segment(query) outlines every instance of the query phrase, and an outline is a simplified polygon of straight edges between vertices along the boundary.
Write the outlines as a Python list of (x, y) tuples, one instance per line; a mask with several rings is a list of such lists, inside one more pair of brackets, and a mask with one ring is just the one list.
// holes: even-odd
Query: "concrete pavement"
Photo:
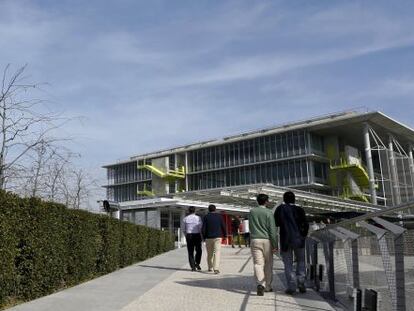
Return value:
[[(217, 275), (209, 272), (190, 272), (188, 267), (185, 249), (178, 249), (77, 286), (31, 302), (12, 308), (13, 311), (50, 311), (54, 310), (69, 311), (133, 311), (138, 310), (147, 311), (166, 310), (171, 311), (200, 310), (258, 310), (262, 311), (271, 310), (304, 310), (327, 311), (336, 310), (313, 291), (309, 289), (306, 294), (298, 294), (292, 297), (284, 294), (282, 265), (279, 259), (275, 259), (275, 267), (274, 292), (267, 293), (262, 297), (256, 296), (256, 288), (253, 277), (253, 268), (250, 249), (223, 247), (222, 254), (221, 274)], [(204, 252), (203, 257), (202, 268), (206, 268)]]

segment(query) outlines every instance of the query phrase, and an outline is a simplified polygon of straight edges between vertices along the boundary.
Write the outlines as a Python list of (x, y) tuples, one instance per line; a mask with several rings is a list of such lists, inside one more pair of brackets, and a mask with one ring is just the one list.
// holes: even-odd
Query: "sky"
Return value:
[(13, 69), (28, 63), (27, 71), (31, 80), (47, 83), (42, 94), (50, 108), (76, 120), (65, 125), (61, 134), (73, 137), (71, 149), (83, 155), (78, 163), (105, 183), (105, 171), (101, 166), (138, 154), (242, 132), (331, 113), (353, 109), (378, 110), (414, 128), (414, 2), (410, 1), (196, 1), (76, 0), (0, 0), (0, 70), (10, 63)]

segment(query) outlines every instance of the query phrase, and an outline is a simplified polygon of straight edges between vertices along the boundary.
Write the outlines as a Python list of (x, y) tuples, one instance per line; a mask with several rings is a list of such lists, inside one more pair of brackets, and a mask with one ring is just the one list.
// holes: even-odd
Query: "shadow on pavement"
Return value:
[[(211, 275), (211, 278), (197, 279), (190, 279), (182, 281), (176, 281), (177, 284), (193, 287), (199, 287), (217, 289), (243, 295), (241, 298), (243, 300), (241, 310), (245, 310), (249, 296), (256, 296), (256, 287), (253, 276), (223, 276), (223, 277)], [(279, 298), (287, 296), (279, 291), (271, 293), (266, 293), (264, 297), (269, 303), (268, 297), (272, 297), (271, 301), (275, 306), (278, 305), (281, 309), (285, 310), (289, 309), (294, 310), (304, 310), (316, 311), (321, 310), (319, 311), (332, 310), (312, 306), (311, 300), (315, 300), (319, 301), (323, 299), (313, 295), (297, 295), (297, 298), (305, 299), (310, 301), (308, 305), (302, 301), (300, 302), (290, 302)], [(278, 284), (277, 289), (281, 288), (283, 284)], [(291, 298), (295, 299), (296, 295)], [(295, 305), (298, 309), (294, 309)]]
[(183, 271), (189, 271), (189, 269), (178, 268), (172, 267), (159, 266), (147, 265), (137, 265), (137, 266), (146, 268), (150, 268), (166, 270)]

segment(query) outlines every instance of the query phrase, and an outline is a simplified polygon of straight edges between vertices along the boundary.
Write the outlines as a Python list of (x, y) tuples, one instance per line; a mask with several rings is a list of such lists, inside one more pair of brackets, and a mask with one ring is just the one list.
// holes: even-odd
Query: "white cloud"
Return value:
[[(83, 6), (63, 10), (64, 3), (50, 2), (50, 7), (41, 7), (43, 1), (2, 1), (0, 5), (0, 60), (5, 63), (21, 64), (29, 62), (29, 73), (37, 80), (50, 82), (49, 91), (56, 107), (70, 115), (85, 115), (85, 122), (70, 125), (65, 129), (79, 140), (75, 147), (84, 153), (83, 164), (98, 166), (134, 154), (226, 135), (242, 131), (362, 105), (374, 109), (379, 101), (385, 110), (395, 111), (386, 103), (396, 96), (414, 99), (409, 65), (401, 63), (401, 75), (387, 72), (381, 65), (403, 62), (398, 57), (377, 59), (376, 55), (407, 47), (411, 49), (414, 42), (414, 21), (408, 13), (402, 14), (376, 3), (366, 7), (362, 4), (327, 4), (315, 2), (302, 7), (281, 2), (243, 2), (239, 1), (208, 3), (203, 7), (174, 5), (167, 11), (162, 9), (164, 4), (144, 3), (145, 10), (132, 9), (136, 1), (129, 2), (131, 8), (121, 9), (116, 2), (108, 2), (104, 9), (102, 2), (85, 2), (84, 7), (92, 6), (85, 14)], [(377, 69), (375, 73), (366, 72), (365, 86), (354, 81), (358, 73), (343, 77), (338, 76), (337, 69), (342, 61), (354, 60), (362, 56), (368, 57)], [(358, 66), (349, 61), (350, 72)], [(116, 6), (119, 11), (111, 12), (110, 5)], [(333, 81), (325, 84), (317, 79)]]
[(131, 32), (112, 32), (110, 33), (100, 34), (89, 43), (89, 47), (92, 51), (90, 52), (96, 55), (100, 55), (104, 59), (119, 64), (125, 63), (134, 65), (157, 66), (161, 65), (168, 56), (167, 54), (155, 50), (149, 50), (143, 47), (145, 43), (140, 41), (138, 36), (134, 36)]

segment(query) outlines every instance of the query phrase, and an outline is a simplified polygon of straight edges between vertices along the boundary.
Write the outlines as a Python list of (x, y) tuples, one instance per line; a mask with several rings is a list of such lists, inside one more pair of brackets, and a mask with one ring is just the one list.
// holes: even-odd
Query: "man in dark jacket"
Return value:
[(216, 209), (215, 205), (209, 205), (208, 209), (209, 213), (204, 217), (203, 222), (202, 230), (203, 238), (206, 241), (207, 255), (208, 271), (212, 271), (216, 274), (220, 273), (219, 269), (220, 261), (221, 239), (227, 235), (225, 226), (222, 215), (216, 213)]
[[(305, 281), (305, 242), (309, 227), (304, 210), (300, 207), (295, 205), (295, 197), (294, 193), (289, 191), (285, 193), (283, 197), (284, 203), (278, 206), (274, 214), (276, 227), (280, 227), (280, 238), (281, 254), (285, 269), (285, 275), (287, 283), (286, 294), (292, 294), (296, 292), (296, 286), (298, 286), (300, 292), (302, 293), (306, 292), (304, 281)], [(296, 276), (293, 272), (293, 254), (297, 260), (296, 269)]]

